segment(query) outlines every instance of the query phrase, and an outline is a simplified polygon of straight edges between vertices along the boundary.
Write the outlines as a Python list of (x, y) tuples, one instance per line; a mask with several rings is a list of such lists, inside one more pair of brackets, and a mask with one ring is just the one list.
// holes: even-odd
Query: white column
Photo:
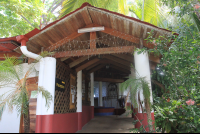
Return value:
[(94, 73), (92, 73), (91, 72), (90, 77), (91, 83), (90, 81), (91, 85), (91, 95), (90, 99), (91, 103), (91, 106), (94, 106)]
[(99, 106), (103, 106), (102, 97), (102, 82), (100, 80), (99, 85)]
[(121, 94), (122, 96), (120, 88), (120, 83), (118, 83), (118, 98), (121, 98)]
[(55, 86), (56, 68), (56, 59), (51, 57), (46, 57), (40, 60), (40, 68), (39, 77), (38, 86), (40, 86), (46, 90), (49, 91), (52, 96), (52, 101), (51, 101), (49, 109), (48, 110), (46, 106), (46, 101), (44, 97), (43, 98), (41, 93), (38, 94), (37, 98), (37, 102), (36, 115), (49, 115), (54, 114), (54, 104), (55, 90)]
[[(136, 78), (143, 77), (145, 77), (145, 79), (148, 83), (150, 90), (151, 95), (150, 98), (151, 103), (153, 102), (152, 95), (151, 84), (150, 69), (149, 62), (148, 53), (146, 52), (139, 54), (138, 55), (136, 51), (134, 54), (135, 65), (136, 73), (135, 71)], [(144, 99), (143, 96), (143, 92), (140, 91), (140, 98), (143, 102)], [(142, 113), (142, 110), (140, 109), (139, 108), (138, 113)]]
[(78, 72), (77, 75), (77, 112), (82, 112), (82, 70)]

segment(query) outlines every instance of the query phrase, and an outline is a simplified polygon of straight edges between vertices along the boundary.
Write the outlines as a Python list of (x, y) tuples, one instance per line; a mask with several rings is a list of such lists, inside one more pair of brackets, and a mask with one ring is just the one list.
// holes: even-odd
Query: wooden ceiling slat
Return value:
[(87, 9), (86, 9), (82, 11), (81, 14), (83, 17), (85, 24), (88, 25), (92, 23), (92, 21), (90, 17), (88, 16), (90, 16)]
[(124, 29), (125, 34), (129, 34), (129, 21), (125, 20), (124, 19), (125, 24), (124, 22), (125, 26), (125, 31)]
[(94, 13), (92, 9), (92, 12), (89, 8), (88, 12), (89, 10), (89, 13), (91, 16), (93, 23), (100, 24), (100, 23), (97, 16), (99, 15), (95, 14), (96, 12), (94, 10)]

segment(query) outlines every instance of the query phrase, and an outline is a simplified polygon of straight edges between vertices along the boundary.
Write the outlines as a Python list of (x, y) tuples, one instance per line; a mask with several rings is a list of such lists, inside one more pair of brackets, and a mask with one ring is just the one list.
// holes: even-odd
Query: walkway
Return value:
[(116, 115), (111, 115), (113, 116), (96, 116), (82, 128), (82, 130), (76, 132), (79, 133), (130, 133), (130, 132), (134, 127), (133, 123), (133, 118), (127, 117), (116, 117)]

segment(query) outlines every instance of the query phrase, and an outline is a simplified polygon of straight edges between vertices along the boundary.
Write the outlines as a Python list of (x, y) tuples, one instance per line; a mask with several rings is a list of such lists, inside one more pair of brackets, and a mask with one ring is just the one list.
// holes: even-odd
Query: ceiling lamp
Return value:
[(104, 26), (100, 27), (94, 27), (86, 28), (78, 29), (78, 33), (82, 33), (89, 32), (101, 31), (104, 30)]

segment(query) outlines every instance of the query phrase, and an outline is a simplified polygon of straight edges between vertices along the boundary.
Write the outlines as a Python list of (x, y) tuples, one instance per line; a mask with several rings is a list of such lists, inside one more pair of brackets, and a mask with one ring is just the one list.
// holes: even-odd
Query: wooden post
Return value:
[(96, 32), (90, 32), (90, 49), (96, 49)]

